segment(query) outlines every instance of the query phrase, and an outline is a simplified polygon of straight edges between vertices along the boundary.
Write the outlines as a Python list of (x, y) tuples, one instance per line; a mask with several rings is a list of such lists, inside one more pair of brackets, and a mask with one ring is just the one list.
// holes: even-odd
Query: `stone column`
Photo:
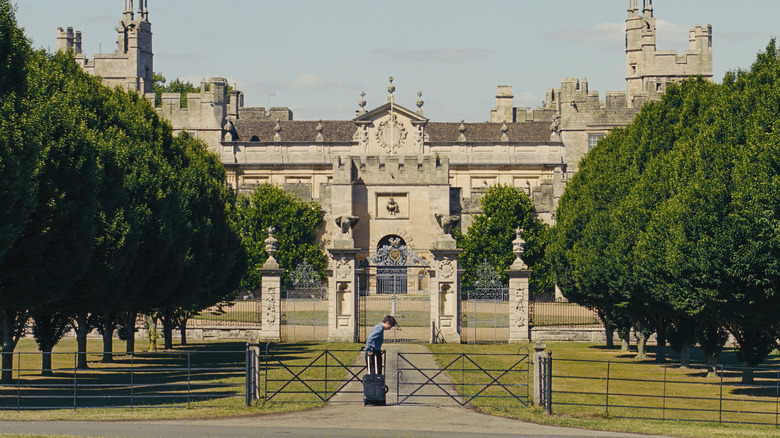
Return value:
[[(431, 283), (431, 300), (432, 342), (461, 343), (461, 301), (460, 280), (462, 272), (459, 268), (458, 255), (463, 251), (456, 248), (456, 241), (448, 234), (452, 229), (442, 226), (443, 233), (434, 244), (434, 249), (430, 251), (434, 257), (433, 267), (435, 271)], [(438, 215), (437, 220), (442, 224), (442, 215)]]
[(281, 315), (280, 311), (281, 295), (281, 276), (283, 271), (279, 266), (274, 257), (277, 249), (278, 240), (273, 237), (275, 229), (271, 226), (268, 230), (269, 237), (265, 240), (266, 246), (266, 251), (269, 255), (268, 260), (264, 263), (263, 267), (258, 269), (262, 277), (261, 286), (261, 297), (262, 309), (261, 320), (262, 324), (260, 338), (264, 341), (270, 341), (277, 342), (281, 341)]
[(349, 215), (344, 215), (336, 218), (336, 223), (340, 231), (333, 240), (333, 248), (327, 249), (330, 255), (328, 289), (328, 320), (329, 332), (328, 339), (332, 342), (356, 342), (358, 326), (358, 287), (356, 273), (356, 255), (360, 250), (354, 247), (354, 241), (351, 235), (351, 230), (357, 223), (359, 218)]
[(521, 257), (524, 252), (525, 241), (522, 238), (522, 229), (515, 230), (517, 238), (513, 242), (513, 250), (516, 255), (516, 259), (507, 271), (509, 279), (509, 293), (510, 315), (509, 342), (513, 343), (526, 342), (530, 340), (529, 311), (529, 279), (531, 271)]

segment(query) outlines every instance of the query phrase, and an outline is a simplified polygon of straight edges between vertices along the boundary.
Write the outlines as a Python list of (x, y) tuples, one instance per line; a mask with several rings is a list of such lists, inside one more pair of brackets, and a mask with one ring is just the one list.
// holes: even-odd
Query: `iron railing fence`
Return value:
[(50, 375), (42, 375), (41, 362), (42, 353), (25, 352), (1, 353), (13, 357), (13, 368), (1, 371), (11, 373), (11, 383), (0, 384), (0, 410), (34, 410), (112, 408), (214, 407), (239, 405), (244, 397), (245, 383), (245, 351), (185, 351), (124, 354), (112, 353), (113, 362), (109, 364), (98, 364), (102, 357), (102, 353), (85, 353), (89, 368), (77, 369), (78, 353), (51, 353), (52, 366)]
[(594, 327), (601, 326), (601, 322), (596, 311), (575, 303), (563, 302), (559, 302), (544, 295), (541, 296), (531, 295), (529, 299), (529, 324), (533, 327), (549, 326), (568, 327), (574, 326), (581, 327), (585, 326)]
[[(696, 365), (684, 368), (669, 365), (659, 369), (641, 369), (641, 365), (634, 363), (556, 358), (552, 375), (552, 408), (557, 412), (575, 412), (579, 414), (603, 415), (614, 418), (670, 421), (768, 425), (780, 426), (780, 368), (751, 368), (719, 365), (715, 367)], [(742, 383), (742, 377), (745, 371), (752, 372), (754, 383)], [(708, 373), (717, 377), (707, 377)]]
[(206, 326), (258, 328), (261, 326), (262, 307), (262, 303), (260, 299), (252, 298), (247, 299), (230, 301), (215, 305), (203, 310), (189, 319), (187, 323), (188, 328)]
[(303, 354), (295, 346), (283, 345), (267, 350), (257, 371), (262, 373), (264, 401), (307, 403), (339, 402), (333, 397), (338, 394), (362, 394), (362, 376), (366, 370), (366, 364), (363, 358), (364, 352), (360, 349), (326, 349), (318, 352), (312, 358), (311, 354)]
[(530, 404), (529, 384), (530, 380), (530, 365), (528, 349), (521, 347), (516, 354), (482, 353), (435, 353), (439, 364), (427, 363), (428, 353), (398, 353), (396, 366), (397, 374), (396, 386), (397, 404), (412, 403), (428, 404), (438, 400), (443, 404), (454, 402), (462, 406), (468, 405), (490, 407), (524, 407)]

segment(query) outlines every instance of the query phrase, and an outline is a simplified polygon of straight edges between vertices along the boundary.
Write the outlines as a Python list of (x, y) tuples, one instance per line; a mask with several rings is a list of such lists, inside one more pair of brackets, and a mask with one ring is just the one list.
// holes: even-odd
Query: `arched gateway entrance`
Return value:
[(408, 247), (401, 237), (394, 235), (389, 235), (380, 240), (374, 253), (361, 263), (362, 273), (360, 277), (359, 322), (358, 335), (361, 342), (365, 342), (369, 330), (387, 314), (394, 316), (400, 325), (385, 335), (385, 342), (428, 342), (431, 336), (430, 331), (431, 309), (429, 283), (429, 273), (430, 263)]

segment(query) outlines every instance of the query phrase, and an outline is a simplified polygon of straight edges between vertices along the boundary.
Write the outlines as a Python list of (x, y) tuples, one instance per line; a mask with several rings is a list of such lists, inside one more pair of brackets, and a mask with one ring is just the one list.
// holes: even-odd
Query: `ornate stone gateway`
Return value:
[(327, 288), (322, 282), (319, 274), (312, 265), (305, 261), (290, 273), (290, 283), (282, 290), (281, 297), (281, 337), (283, 342), (317, 341), (326, 341), (328, 337), (328, 299)]
[(389, 314), (395, 317), (399, 326), (385, 334), (385, 342), (429, 342), (431, 338), (431, 305), (429, 275), (429, 263), (410, 248), (398, 237), (391, 236), (383, 246), (384, 238), (377, 251), (361, 264), (359, 311), (358, 338), (364, 343), (371, 328)]
[(464, 299), (462, 303), (462, 316), (461, 335), (464, 343), (506, 343), (509, 339), (509, 320), (510, 308), (508, 283), (502, 281), (496, 269), (485, 261), (478, 268), (476, 280), (471, 288), (464, 290)]

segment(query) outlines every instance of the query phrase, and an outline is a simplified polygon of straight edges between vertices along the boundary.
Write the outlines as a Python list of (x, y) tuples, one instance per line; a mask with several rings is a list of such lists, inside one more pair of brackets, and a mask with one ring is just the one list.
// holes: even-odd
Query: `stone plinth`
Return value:
[(510, 312), (509, 343), (515, 343), (526, 342), (530, 340), (529, 315), (529, 279), (531, 272), (524, 264), (514, 263), (507, 272), (509, 279), (509, 296)]
[(435, 269), (431, 284), (431, 319), (433, 326), (431, 342), (461, 343), (461, 337), (461, 304), (460, 279), (462, 272), (458, 265), (458, 256), (463, 250), (453, 249), (435, 249), (430, 251), (434, 257), (434, 262), (431, 266)]
[(261, 319), (262, 323), (260, 340), (267, 341), (277, 342), (281, 341), (281, 277), (283, 270), (279, 268), (278, 264), (271, 256), (262, 268), (258, 269), (262, 277), (261, 288), (262, 312)]
[[(328, 292), (328, 322), (329, 330), (328, 341), (333, 342), (357, 342), (358, 296), (356, 276), (356, 254), (361, 250), (349, 247), (350, 248), (333, 248), (328, 250), (331, 256), (329, 269)], [(347, 246), (344, 242), (338, 246)]]

